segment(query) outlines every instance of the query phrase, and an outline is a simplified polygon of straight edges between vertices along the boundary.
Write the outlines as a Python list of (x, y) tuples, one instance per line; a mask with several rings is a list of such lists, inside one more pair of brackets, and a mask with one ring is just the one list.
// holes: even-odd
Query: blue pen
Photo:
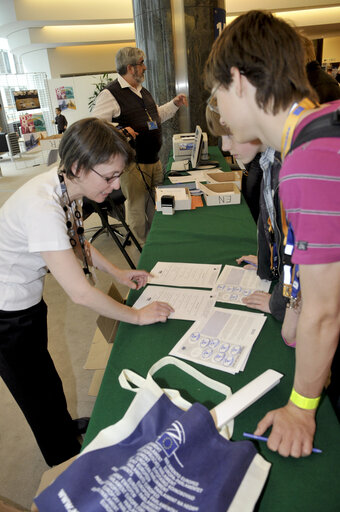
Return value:
[(248, 260), (243, 260), (243, 262), (251, 265), (255, 267), (257, 267), (257, 264), (254, 263)]
[[(244, 432), (243, 435), (243, 436), (248, 438), (267, 442), (268, 440), (268, 438), (263, 436), (259, 436), (252, 434)], [(317, 448), (313, 448), (312, 451), (312, 452), (317, 453), (322, 453), (322, 450), (321, 450)]]

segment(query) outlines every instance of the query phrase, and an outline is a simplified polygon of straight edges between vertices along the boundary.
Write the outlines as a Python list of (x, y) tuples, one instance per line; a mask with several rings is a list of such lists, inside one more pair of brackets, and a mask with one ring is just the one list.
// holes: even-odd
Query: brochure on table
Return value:
[(141, 295), (135, 303), (133, 307), (139, 309), (146, 306), (155, 301), (165, 302), (174, 308), (174, 313), (171, 313), (168, 319), (175, 319), (190, 320), (194, 321), (203, 318), (207, 318), (216, 301), (216, 299), (210, 290), (202, 290), (183, 288), (177, 288), (165, 286), (147, 286)]
[(158, 262), (150, 272), (152, 276), (148, 280), (148, 284), (198, 288), (207, 288), (212, 289), (216, 282), (221, 269), (222, 265), (188, 263), (167, 262)]
[(256, 271), (234, 266), (226, 265), (223, 269), (216, 283), (213, 291), (216, 296), (216, 301), (243, 305), (242, 299), (250, 295), (256, 291), (260, 291), (269, 292), (271, 282), (267, 280), (262, 280), (257, 276)]
[[(169, 354), (200, 364), (234, 374), (244, 369), (253, 345), (266, 320), (266, 315), (259, 313), (214, 307), (215, 302), (219, 301), (243, 304), (241, 299), (259, 287), (269, 290), (270, 283), (259, 282), (255, 271), (226, 265), (219, 278), (220, 265), (167, 262), (158, 262), (151, 271), (151, 276), (148, 283), (159, 286), (147, 286), (135, 304), (135, 308), (139, 309), (155, 301), (168, 302), (176, 311), (170, 315), (168, 319), (180, 319), (191, 320), (195, 322), (174, 347)], [(210, 288), (210, 290), (196, 290), (199, 288)]]
[(266, 320), (265, 314), (247, 312), (221, 308), (213, 308), (207, 318), (195, 322), (192, 326), (184, 335), (170, 352), (171, 355), (233, 374), (243, 371), (253, 345), (263, 326)]

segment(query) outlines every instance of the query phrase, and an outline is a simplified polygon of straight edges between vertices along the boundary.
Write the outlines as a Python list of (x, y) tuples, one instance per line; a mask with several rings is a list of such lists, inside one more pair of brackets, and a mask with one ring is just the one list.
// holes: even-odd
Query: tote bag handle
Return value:
[[(137, 393), (138, 390), (148, 388), (155, 396), (159, 397), (164, 393), (169, 397), (174, 404), (184, 410), (189, 409), (192, 404), (181, 396), (178, 390), (169, 388), (162, 389), (153, 379), (153, 375), (164, 366), (171, 365), (175, 366), (207, 387), (222, 394), (226, 399), (230, 397), (232, 393), (230, 387), (220, 382), (208, 377), (194, 368), (190, 365), (179, 359), (169, 356), (165, 356), (151, 366), (145, 379), (132, 370), (126, 369), (122, 370), (119, 376), (119, 382), (122, 388)], [(226, 429), (220, 431), (221, 435), (229, 439), (233, 433), (233, 420), (226, 425)]]

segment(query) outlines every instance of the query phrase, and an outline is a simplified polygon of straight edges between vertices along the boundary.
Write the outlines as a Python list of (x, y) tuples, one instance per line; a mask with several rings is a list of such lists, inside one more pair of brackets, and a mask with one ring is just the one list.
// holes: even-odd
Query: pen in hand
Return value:
[[(260, 436), (249, 433), (243, 432), (243, 436), (248, 438), (256, 440), (263, 441), (267, 442), (268, 441), (268, 437)], [(312, 451), (312, 452), (317, 453), (322, 453), (322, 450), (321, 450), (317, 448), (313, 448)]]
[(243, 260), (243, 262), (251, 265), (255, 267), (257, 267), (257, 264), (252, 262), (248, 260)]

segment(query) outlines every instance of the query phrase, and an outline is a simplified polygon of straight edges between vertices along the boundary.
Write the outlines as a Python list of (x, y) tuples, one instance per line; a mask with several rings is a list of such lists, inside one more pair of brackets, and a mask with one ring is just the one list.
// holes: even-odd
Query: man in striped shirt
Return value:
[(283, 162), (280, 177), (280, 194), (295, 236), (292, 262), (298, 264), (302, 298), (302, 307), (297, 327), (295, 376), (293, 389), (287, 404), (282, 408), (269, 412), (258, 425), (255, 434), (260, 435), (272, 425), (267, 447), (285, 456), (301, 457), (311, 454), (316, 425), (315, 416), (321, 394), (327, 380), (334, 355), (338, 345), (340, 330), (340, 109), (340, 102), (336, 101), (318, 108), (307, 98), (314, 98), (305, 72), (303, 47), (297, 31), (280, 19), (262, 11), (251, 11), (233, 20), (215, 42), (206, 66), (206, 82), (216, 97), (222, 123), (226, 121), (235, 139), (242, 144), (259, 138), (266, 145), (281, 151), (284, 158), (300, 130), (317, 117), (333, 111), (339, 137), (325, 138), (318, 131), (312, 140), (293, 150)]

